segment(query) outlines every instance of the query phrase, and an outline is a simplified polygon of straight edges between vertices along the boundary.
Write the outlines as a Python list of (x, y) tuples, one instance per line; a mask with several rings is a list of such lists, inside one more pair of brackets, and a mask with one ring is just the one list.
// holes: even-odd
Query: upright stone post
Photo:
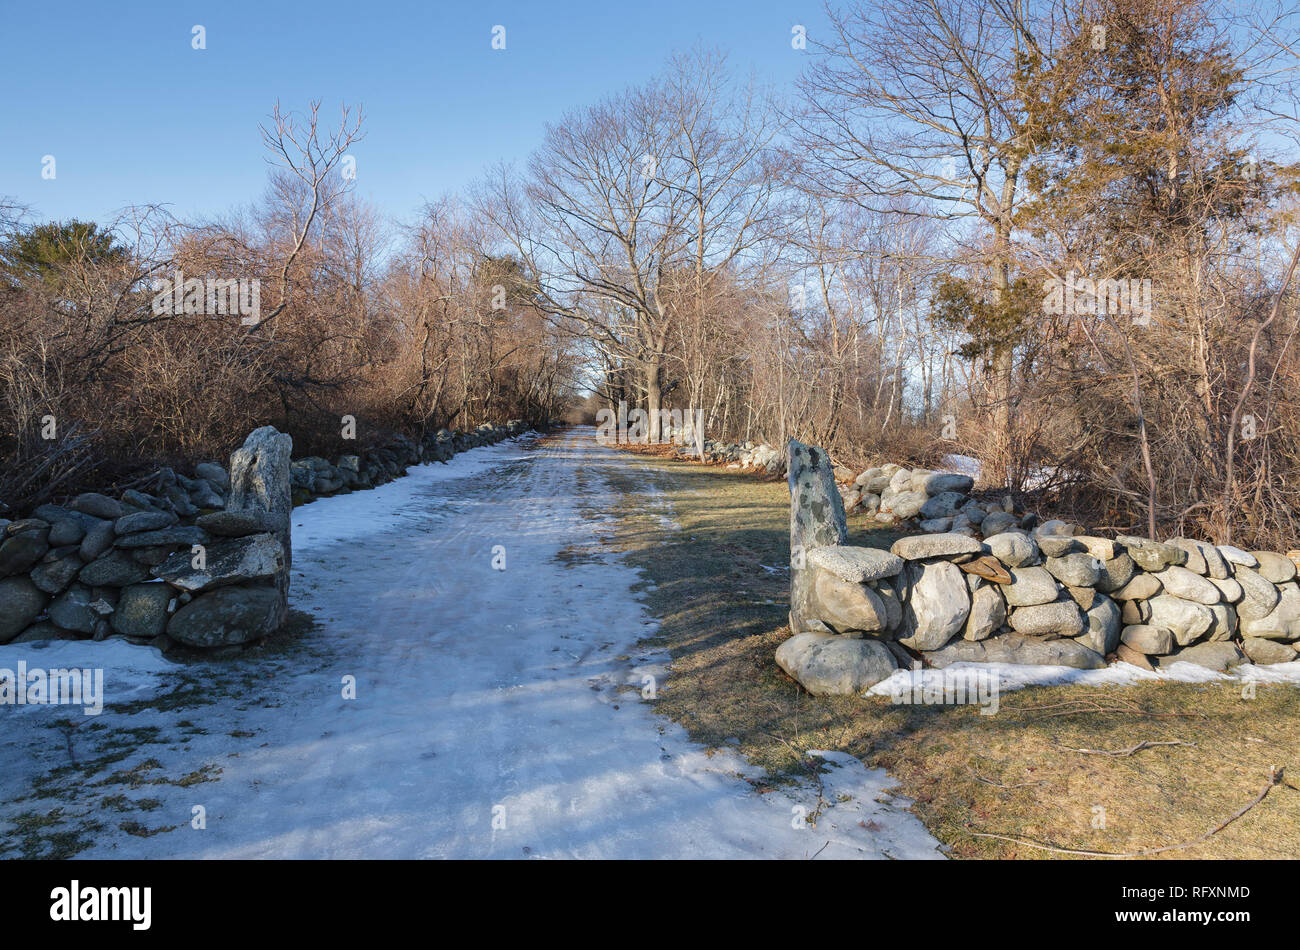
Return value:
[(225, 510), (257, 513), (282, 546), (284, 554), (284, 570), (275, 578), (275, 586), (281, 597), (286, 615), (291, 561), (291, 519), (292, 515), (291, 472), (292, 438), (270, 426), (263, 426), (250, 433), (242, 447), (233, 453), (230, 460), (231, 490)]
[(791, 499), (790, 542), (791, 590), (789, 623), (793, 634), (811, 631), (828, 632), (829, 628), (810, 614), (810, 599), (812, 595), (811, 572), (807, 563), (806, 553), (816, 547), (845, 544), (847, 540), (846, 517), (841, 497), (834, 481), (833, 466), (825, 450), (790, 439), (788, 446), (788, 483)]

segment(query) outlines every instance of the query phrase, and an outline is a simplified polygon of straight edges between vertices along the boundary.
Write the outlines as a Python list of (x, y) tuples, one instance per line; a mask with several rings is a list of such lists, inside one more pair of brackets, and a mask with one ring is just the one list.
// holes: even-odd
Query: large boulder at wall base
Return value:
[(831, 634), (807, 632), (798, 634), (784, 642), (776, 651), (776, 660), (779, 666), (813, 695), (857, 695), (891, 675), (898, 666), (893, 654), (883, 642), (871, 639), (851, 639)]
[(807, 552), (815, 548), (843, 545), (847, 542), (846, 518), (841, 497), (835, 483), (832, 464), (828, 454), (821, 448), (789, 440), (787, 478), (791, 499), (790, 535), (791, 573), (790, 628), (793, 633), (827, 630), (825, 624), (818, 620), (812, 602), (812, 572), (807, 563)]
[(197, 648), (210, 648), (248, 643), (263, 638), (276, 630), (283, 623), (286, 613), (284, 601), (275, 587), (219, 587), (199, 596), (173, 614), (165, 632), (174, 640)]
[(1169, 655), (1159, 657), (1156, 661), (1160, 669), (1165, 669), (1175, 663), (1182, 662), (1192, 663), (1216, 672), (1223, 672), (1249, 661), (1234, 643), (1220, 641), (1201, 643), (1185, 647)]
[(963, 639), (955, 640), (939, 650), (926, 653), (925, 658), (934, 668), (942, 668), (958, 662), (976, 662), (1066, 666), (1081, 669), (1098, 669), (1106, 667), (1105, 659), (1098, 653), (1072, 639), (1045, 640), (1041, 638), (1010, 633), (975, 642)]

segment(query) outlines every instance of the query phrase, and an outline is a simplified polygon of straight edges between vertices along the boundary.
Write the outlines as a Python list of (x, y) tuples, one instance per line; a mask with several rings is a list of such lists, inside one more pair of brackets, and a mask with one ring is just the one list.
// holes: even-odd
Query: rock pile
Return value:
[(355, 455), (342, 455), (333, 463), (321, 457), (306, 457), (293, 462), (291, 468), (292, 497), (295, 505), (306, 503), (316, 497), (375, 487), (390, 481), (404, 474), (408, 466), (432, 461), (447, 462), (455, 455), (472, 448), (495, 444), (505, 439), (520, 435), (529, 428), (523, 420), (512, 420), (504, 425), (484, 424), (471, 431), (463, 432), (440, 429), (418, 441), (400, 435), (384, 446)]
[[(781, 451), (765, 443), (726, 443), (713, 440), (704, 440), (704, 460), (717, 464), (726, 464), (728, 468), (760, 469), (770, 474), (780, 474), (786, 470), (785, 456)], [(676, 454), (696, 458), (697, 452), (695, 445), (682, 445), (675, 449)]]
[(918, 518), (922, 531), (973, 534), (989, 514), (997, 513), (996, 523), (1005, 528), (1015, 527), (1021, 522), (1011, 514), (1014, 510), (1011, 500), (1007, 499), (993, 511), (967, 496), (974, 486), (974, 479), (967, 475), (923, 469), (909, 469), (891, 463), (869, 469), (857, 475), (846, 469), (836, 469), (836, 475), (846, 512), (863, 514), (884, 526)]
[[(1220, 672), (1245, 662), (1268, 664), (1295, 661), (1300, 643), (1300, 553), (1253, 552), (1181, 538), (1162, 543), (1123, 535), (1113, 539), (1088, 535), (1058, 520), (1038, 525), (1002, 509), (986, 511), (961, 497), (970, 490), (969, 477), (879, 469), (857, 484), (893, 519), (903, 510), (950, 520), (953, 530), (900, 538), (889, 551), (848, 546), (833, 538), (843, 537), (843, 507), (827, 496), (826, 483), (835, 476), (824, 453), (796, 443), (791, 448), (792, 560), (791, 638), (777, 650), (778, 664), (813, 693), (858, 693), (918, 658), (937, 668), (960, 662), (998, 662), (1100, 668), (1111, 656), (1149, 669), (1185, 660)], [(793, 525), (797, 511), (818, 513), (823, 525)]]
[(321, 458), (290, 461), (292, 440), (269, 426), (254, 431), (232, 456), (229, 471), (215, 462), (199, 462), (192, 477), (164, 468), (116, 498), (96, 493), (81, 494), (62, 505), (43, 504), (24, 519), (0, 522), (0, 644), (52, 639), (104, 639), (114, 635), (169, 650), (177, 642), (199, 649), (231, 647), (258, 640), (277, 629), (286, 618), (291, 560), (290, 519), (292, 506), (319, 496), (374, 486), (404, 474), (407, 466), (423, 461), (446, 461), (459, 452), (523, 433), (528, 427), (519, 420), (501, 426), (484, 424), (471, 432), (438, 431), (419, 443), (404, 437), (361, 455), (343, 456), (334, 465)]

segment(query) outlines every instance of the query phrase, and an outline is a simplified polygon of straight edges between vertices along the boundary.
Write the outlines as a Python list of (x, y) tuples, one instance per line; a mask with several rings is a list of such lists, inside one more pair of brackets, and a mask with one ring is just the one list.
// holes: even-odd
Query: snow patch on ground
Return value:
[(372, 489), (319, 498), (293, 510), (292, 545), (295, 553), (304, 552), (348, 538), (357, 538), (395, 528), (421, 513), (418, 507), (435, 485), (482, 474), (507, 463), (531, 458), (520, 446), (520, 440), (537, 436), (530, 432), (494, 445), (477, 447), (455, 455), (448, 463), (429, 462), (409, 467), (406, 475)]
[[(179, 667), (152, 647), (134, 645), (120, 638), (111, 638), (102, 642), (61, 640), (38, 641), (0, 646), (0, 670), (16, 671), (20, 662), (25, 663), (28, 670), (104, 670), (104, 702), (108, 704), (145, 699), (157, 694)], [(56, 706), (14, 706), (0, 707), (0, 715), (21, 711), (29, 713), (44, 710), (60, 711)], [(78, 706), (61, 711), (81, 715)]]
[(1216, 672), (1188, 662), (1176, 662), (1161, 670), (1148, 671), (1124, 662), (1118, 662), (1102, 669), (1084, 670), (1062, 666), (1019, 665), (1002, 663), (955, 663), (943, 669), (899, 670), (866, 691), (863, 695), (891, 697), (900, 694), (911, 694), (916, 684), (923, 689), (941, 690), (945, 682), (952, 683), (957, 676), (970, 686), (978, 684), (980, 677), (998, 677), (998, 691), (1005, 692), (1033, 686), (1072, 684), (1091, 687), (1131, 685), (1135, 683), (1160, 680), (1184, 683), (1227, 681), (1300, 684), (1300, 661), (1268, 666), (1244, 665), (1227, 674)]

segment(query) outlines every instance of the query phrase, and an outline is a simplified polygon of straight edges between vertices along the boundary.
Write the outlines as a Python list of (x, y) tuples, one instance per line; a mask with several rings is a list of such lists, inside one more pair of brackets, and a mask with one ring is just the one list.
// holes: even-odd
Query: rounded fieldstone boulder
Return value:
[(111, 548), (115, 538), (114, 523), (106, 520), (98, 520), (87, 525), (86, 532), (81, 542), (79, 553), (83, 561), (90, 562), (99, 557)]
[(1257, 559), (1247, 552), (1237, 547), (1229, 545), (1220, 545), (1216, 548), (1226, 562), (1235, 566), (1239, 565), (1255, 569), (1258, 565)]
[(1132, 536), (1120, 536), (1116, 539), (1125, 547), (1130, 558), (1139, 566), (1147, 571), (1158, 572), (1171, 565), (1185, 565), (1188, 558), (1187, 552), (1174, 546)]
[(1074, 537), (1074, 541), (1081, 545), (1088, 554), (1102, 562), (1112, 559), (1122, 553), (1112, 540), (1096, 536), (1080, 535)]
[(48, 541), (53, 548), (71, 544), (78, 544), (84, 539), (87, 528), (87, 520), (75, 517), (66, 517), (52, 521)]
[(1220, 591), (1210, 580), (1186, 567), (1171, 566), (1154, 575), (1161, 583), (1168, 594), (1198, 603), (1208, 605), (1218, 603), (1221, 598)]
[[(46, 560), (34, 568), (30, 575), (34, 584), (48, 594), (55, 595), (63, 591), (75, 578), (85, 563), (74, 553), (66, 553), (64, 556)], [(71, 547), (70, 552), (77, 549)]]
[(823, 568), (815, 568), (814, 573), (809, 617), (827, 624), (840, 633), (870, 633), (884, 630), (888, 622), (886, 608), (876, 592), (863, 584), (847, 581)]
[(982, 585), (971, 594), (971, 608), (963, 632), (963, 638), (970, 641), (978, 641), (986, 639), (998, 631), (1006, 621), (1007, 611), (1005, 599), (995, 585)]
[(1263, 578), (1274, 584), (1282, 584), (1297, 578), (1297, 565), (1289, 558), (1278, 553), (1257, 551), (1253, 553), (1259, 564), (1257, 571)]
[(98, 518), (106, 519), (113, 521), (123, 516), (125, 512), (120, 502), (102, 494), (96, 493), (86, 493), (76, 496), (68, 506), (73, 510)]
[(905, 491), (887, 497), (882, 495), (882, 510), (891, 514), (896, 518), (902, 520), (917, 517), (928, 500), (928, 496), (922, 491)]
[(1085, 625), (1082, 612), (1073, 600), (1060, 600), (1055, 602), (1015, 608), (1010, 613), (1008, 622), (1011, 628), (1022, 635), (1043, 637), (1052, 636), (1074, 638), (1084, 633)]
[(121, 592), (116, 609), (111, 616), (111, 627), (117, 633), (124, 636), (150, 639), (165, 632), (168, 620), (167, 608), (176, 593), (164, 582), (137, 584), (124, 588)]
[(1238, 613), (1242, 620), (1258, 620), (1268, 615), (1277, 605), (1281, 595), (1278, 587), (1264, 578), (1253, 569), (1239, 565), (1236, 569), (1234, 579), (1242, 586), (1243, 595), (1237, 606)]
[(1018, 523), (1018, 519), (1012, 514), (1001, 511), (994, 511), (987, 514), (980, 523), (981, 533), (987, 538), (994, 535), (999, 535), (1015, 527)]
[(1110, 594), (1122, 588), (1132, 580), (1138, 572), (1136, 564), (1126, 553), (1120, 553), (1111, 559), (1101, 562), (1102, 574), (1095, 586), (1101, 592)]
[(1188, 645), (1208, 633), (1215, 621), (1214, 614), (1207, 606), (1166, 594), (1162, 594), (1146, 602), (1151, 608), (1150, 624), (1171, 631), (1178, 645)]
[(94, 592), (88, 587), (82, 584), (75, 584), (49, 604), (49, 619), (60, 627), (86, 634), (93, 633), (97, 622), (103, 615), (112, 611), (112, 606), (94, 596)]
[(1055, 559), (1062, 559), (1069, 555), (1083, 550), (1082, 545), (1076, 543), (1072, 537), (1056, 535), (1043, 535), (1037, 537), (1037, 542), (1041, 552), (1045, 557)]
[(1081, 553), (1073, 553), (1063, 556), (1048, 556), (1043, 567), (1062, 583), (1072, 587), (1083, 588), (1090, 588), (1096, 585), (1103, 573), (1101, 563), (1089, 554)]
[(1252, 663), (1259, 665), (1270, 665), (1295, 661), (1298, 655), (1296, 649), (1289, 644), (1267, 639), (1252, 637), (1244, 637), (1242, 647)]
[(1120, 607), (1114, 601), (1102, 594), (1097, 594), (1092, 604), (1085, 612), (1087, 631), (1076, 640), (1104, 656), (1113, 652), (1118, 645), (1122, 623)]
[(1220, 603), (1206, 607), (1215, 617), (1208, 634), (1208, 639), (1212, 641), (1219, 641), (1231, 639), (1238, 631), (1238, 620), (1236, 612), (1231, 605)]
[(1036, 542), (1027, 535), (1018, 531), (1006, 531), (986, 538), (984, 544), (997, 559), (1009, 567), (1015, 568), (1034, 565), (1040, 561), (1040, 553)]
[(1219, 579), (1211, 577), (1211, 581), (1218, 590), (1223, 601), (1234, 604), (1241, 600), (1244, 594), (1241, 584), (1234, 578)]
[(121, 536), (146, 531), (153, 531), (171, 526), (179, 521), (175, 514), (167, 512), (151, 511), (140, 511), (125, 515), (114, 522), (114, 531), (117, 536)]
[(48, 527), (38, 530), (25, 531), (10, 535), (0, 545), (0, 576), (6, 576), (25, 573), (43, 557), (49, 549), (48, 540)]
[(942, 646), (962, 631), (970, 611), (971, 601), (965, 577), (957, 566), (946, 560), (925, 563), (917, 562), (909, 563), (903, 575), (906, 586), (903, 614), (904, 636), (900, 637), (900, 643), (917, 650), (933, 650)]
[(1117, 600), (1130, 601), (1146, 600), (1159, 594), (1163, 586), (1156, 576), (1145, 572), (1141, 572), (1134, 575), (1130, 581), (1110, 595)]
[(200, 595), (173, 613), (165, 632), (173, 639), (193, 647), (208, 648), (247, 643), (263, 638), (276, 630), (283, 618), (283, 605), (279, 594), (273, 587), (223, 587)]
[(881, 641), (870, 639), (851, 639), (830, 634), (807, 632), (796, 635), (783, 643), (776, 652), (776, 660), (779, 666), (813, 695), (859, 695), (865, 690), (889, 677), (897, 667), (893, 654)]
[(1184, 567), (1197, 574), (1215, 579), (1225, 579), (1232, 575), (1227, 562), (1215, 546), (1197, 540), (1185, 538), (1171, 539), (1168, 543), (1187, 552), (1188, 559)]
[(225, 469), (220, 465), (214, 462), (201, 462), (195, 466), (196, 476), (206, 481), (220, 491), (228, 491), (230, 484), (230, 479)]
[(1260, 638), (1279, 640), (1293, 640), (1300, 639), (1300, 588), (1294, 583), (1286, 583), (1273, 588), (1278, 592), (1279, 598), (1273, 609), (1261, 617), (1244, 618), (1244, 600), (1239, 607), (1243, 618), (1240, 624), (1241, 634)]
[(28, 576), (20, 576), (0, 578), (0, 643), (9, 642), (25, 629), (44, 609), (49, 600), (48, 595), (37, 587)]
[(1013, 582), (1002, 586), (1002, 591), (1010, 607), (1025, 607), (1051, 603), (1057, 600), (1060, 590), (1055, 579), (1045, 568), (1030, 566), (1009, 569)]
[(922, 506), (919, 512), (920, 517), (927, 520), (934, 519), (953, 518), (966, 500), (966, 496), (953, 492), (943, 492), (929, 498)]
[(1174, 638), (1171, 631), (1149, 625), (1139, 624), (1124, 627), (1120, 638), (1123, 643), (1143, 654), (1150, 655), (1162, 655), (1170, 653), (1174, 648)]
[(123, 551), (113, 551), (89, 563), (81, 569), (78, 578), (83, 584), (94, 586), (123, 587), (146, 580), (148, 576), (144, 568)]
[(928, 473), (923, 476), (919, 487), (932, 497), (944, 493), (955, 493), (964, 495), (970, 492), (974, 486), (974, 480), (971, 476), (957, 473)]

